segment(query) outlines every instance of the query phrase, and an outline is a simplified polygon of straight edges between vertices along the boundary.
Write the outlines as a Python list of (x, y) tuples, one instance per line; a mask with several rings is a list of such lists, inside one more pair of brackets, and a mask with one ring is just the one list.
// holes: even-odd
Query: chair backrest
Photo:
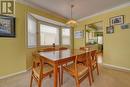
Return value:
[(89, 64), (89, 56), (90, 58), (89, 52), (85, 52), (87, 53), (80, 54), (76, 56), (75, 62), (78, 63), (82, 63), (88, 66)]
[[(82, 62), (81, 63), (85, 61), (86, 59), (84, 57), (80, 57), (79, 59), (78, 57), (78, 62)], [(87, 48), (85, 47), (80, 47), (80, 50), (87, 51)], [(87, 57), (88, 53), (88, 51), (86, 54)], [(88, 57), (89, 57), (89, 56), (88, 55)]]
[(39, 71), (37, 72), (40, 72), (39, 77), (41, 77), (41, 73), (43, 72), (43, 64), (44, 64), (42, 59), (38, 53), (37, 51), (36, 51), (32, 53), (32, 55), (34, 59), (33, 58), (33, 63), (32, 70), (33, 70), (39, 67)]
[[(85, 65), (87, 69), (88, 66), (89, 68), (89, 63), (88, 56), (89, 58), (89, 53), (82, 53), (84, 54), (77, 55), (75, 58), (75, 72), (76, 70), (75, 74), (78, 76), (78, 68), (80, 67), (76, 66), (79, 64), (83, 64), (84, 67)], [(80, 58), (84, 58), (85, 59), (84, 64), (83, 63), (78, 63), (78, 59)]]
[(40, 61), (39, 56), (37, 51), (33, 51), (35, 52), (32, 52), (33, 60), (33, 68), (39, 65), (40, 63)]
[(91, 58), (91, 60), (93, 60), (97, 61), (97, 50), (94, 50), (90, 52)]
[(90, 49), (90, 47), (80, 47), (80, 50), (86, 50), (86, 51)]
[(48, 48), (39, 49), (38, 52), (46, 52), (51, 51), (55, 51), (55, 48), (53, 47), (46, 47)]
[(59, 50), (67, 50), (69, 48), (65, 47), (59, 47)]
[(86, 50), (85, 47), (80, 47), (80, 50)]

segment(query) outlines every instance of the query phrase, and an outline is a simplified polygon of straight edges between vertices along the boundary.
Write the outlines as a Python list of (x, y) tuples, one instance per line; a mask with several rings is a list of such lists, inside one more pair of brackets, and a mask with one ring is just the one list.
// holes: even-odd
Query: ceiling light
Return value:
[(78, 24), (77, 23), (77, 21), (72, 18), (73, 14), (72, 16), (72, 10), (74, 6), (75, 5), (71, 5), (71, 17), (67, 23), (65, 24), (70, 25)]

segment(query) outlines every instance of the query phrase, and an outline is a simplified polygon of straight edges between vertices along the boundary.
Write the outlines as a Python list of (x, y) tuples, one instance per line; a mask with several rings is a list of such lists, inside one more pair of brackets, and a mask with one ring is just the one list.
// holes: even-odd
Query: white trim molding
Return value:
[(30, 68), (32, 67), (29, 68), (25, 70), (14, 73), (9, 74), (4, 76), (1, 76), (0, 79), (4, 79), (7, 78), (20, 74), (24, 73), (32, 69)]
[(18, 75), (19, 74), (24, 73), (28, 70), (24, 70), (19, 72), (9, 74), (4, 76), (1, 76), (0, 79), (8, 78), (12, 76)]
[(92, 18), (92, 17), (100, 15), (113, 11), (123, 8), (130, 6), (130, 2), (123, 4), (110, 9), (105, 10), (92, 15), (84, 17), (78, 20), (80, 22), (87, 19)]
[(114, 65), (103, 63), (103, 67), (112, 69), (121, 71), (130, 72), (130, 69), (125, 67), (122, 67)]

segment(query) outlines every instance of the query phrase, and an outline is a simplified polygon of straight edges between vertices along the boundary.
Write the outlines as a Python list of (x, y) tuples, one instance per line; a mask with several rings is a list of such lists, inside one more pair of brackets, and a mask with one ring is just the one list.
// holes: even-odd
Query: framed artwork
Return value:
[(122, 24), (121, 27), (121, 29), (125, 30), (126, 29), (130, 29), (130, 23), (125, 23), (127, 24)]
[(83, 38), (84, 33), (83, 35), (83, 33), (85, 32), (81, 31), (75, 31), (74, 34), (75, 39), (76, 38), (80, 38), (78, 39)]
[(110, 24), (111, 26), (114, 25), (124, 24), (124, 15), (120, 15), (120, 16), (111, 17), (109, 21), (110, 21)]
[(114, 33), (114, 26), (108, 26), (110, 27), (106, 27), (106, 34), (110, 34)]
[(9, 16), (0, 15), (0, 37), (15, 37), (15, 17)]

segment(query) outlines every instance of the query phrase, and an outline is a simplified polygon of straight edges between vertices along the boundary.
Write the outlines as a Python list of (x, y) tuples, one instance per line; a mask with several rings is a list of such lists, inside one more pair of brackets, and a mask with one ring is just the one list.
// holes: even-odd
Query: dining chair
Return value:
[(65, 47), (59, 47), (59, 50), (67, 50), (69, 48)]
[(86, 50), (85, 47), (80, 47), (80, 50)]
[[(81, 63), (85, 64), (86, 62), (85, 63), (85, 58), (79, 58), (78, 61), (78, 63)], [(90, 48), (86, 47), (80, 47), (80, 50), (86, 51), (86, 52), (90, 50)]]
[(57, 49), (54, 47), (47, 47), (45, 48), (39, 49), (38, 52), (42, 52), (40, 51), (44, 52), (53, 51)]
[(92, 81), (94, 82), (93, 72), (96, 68), (97, 74), (98, 76), (99, 74), (98, 62), (97, 57), (97, 50), (92, 50), (90, 53), (90, 57), (91, 55), (89, 62), (90, 60), (90, 65), (91, 73)]
[[(80, 83), (87, 77), (88, 77), (90, 87), (91, 85), (91, 80), (90, 69), (88, 61), (88, 57), (89, 57), (88, 53), (84, 53), (76, 56), (74, 56), (75, 58), (74, 63), (72, 63), (66, 66), (62, 66), (63, 70), (67, 71), (70, 75), (72, 75), (73, 78), (74, 76), (76, 83), (76, 87), (80, 87)], [(80, 63), (79, 64), (77, 60), (79, 60), (77, 59), (83, 57), (86, 59), (86, 64), (85, 65)], [(63, 81), (63, 76), (61, 76), (61, 80)], [(63, 72), (62, 73), (63, 75)]]
[(80, 50), (90, 50), (91, 48), (87, 46), (88, 47), (84, 46), (86, 47), (80, 47)]
[[(39, 56), (38, 52), (33, 52), (32, 54), (34, 58), (32, 69), (31, 79), (30, 83), (30, 87), (32, 87), (33, 78), (35, 81), (36, 79), (36, 81), (38, 85), (38, 87), (42, 87), (42, 80), (46, 77), (53, 73), (53, 66), (47, 63), (44, 63), (44, 60)], [(60, 83), (60, 72), (58, 69), (59, 79), (59, 87), (61, 86)]]
[[(86, 58), (82, 57), (81, 57), (79, 58), (78, 58), (77, 62), (79, 63), (86, 64)], [(86, 47), (80, 47), (80, 50), (86, 51)]]

